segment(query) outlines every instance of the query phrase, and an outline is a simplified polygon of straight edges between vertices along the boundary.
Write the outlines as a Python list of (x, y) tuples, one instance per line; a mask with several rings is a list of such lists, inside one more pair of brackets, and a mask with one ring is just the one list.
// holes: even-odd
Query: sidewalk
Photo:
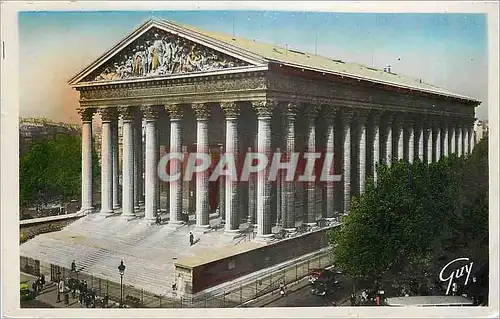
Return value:
[[(35, 300), (47, 305), (49, 305), (54, 308), (85, 308), (83, 305), (79, 304), (78, 293), (76, 294), (76, 298), (72, 298), (72, 294), (69, 292), (69, 303), (67, 306), (64, 302), (64, 295), (61, 295), (61, 302), (57, 302), (57, 284), (54, 282), (47, 282), (42, 291), (36, 295)], [(33, 282), (37, 280), (37, 277), (32, 275), (21, 272), (20, 280), (21, 282), (28, 281), (28, 285), (31, 291), (31, 286)], [(30, 301), (21, 301), (21, 307), (23, 307), (23, 303), (25, 303), (26, 307), (30, 307)], [(110, 300), (109, 304), (110, 308), (113, 307), (117, 307), (117, 304)]]

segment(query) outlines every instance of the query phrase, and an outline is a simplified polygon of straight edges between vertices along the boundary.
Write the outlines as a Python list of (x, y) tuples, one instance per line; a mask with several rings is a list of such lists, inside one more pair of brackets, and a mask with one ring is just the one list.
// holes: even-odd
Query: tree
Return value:
[[(368, 180), (364, 192), (360, 197), (352, 198), (349, 215), (345, 219), (341, 228), (330, 232), (329, 237), (336, 265), (344, 269), (345, 273), (354, 277), (361, 276), (377, 279), (388, 276), (399, 282), (422, 278), (435, 274), (437, 269), (444, 265), (440, 261), (472, 245), (477, 252), (479, 246), (487, 248), (487, 227), (488, 223), (487, 188), (488, 183), (487, 162), (487, 141), (476, 145), (475, 152), (465, 159), (452, 156), (428, 165), (419, 161), (410, 164), (402, 161), (393, 161), (391, 166), (381, 165), (377, 166), (378, 178), (376, 187)], [(469, 225), (473, 221), (475, 226)]]
[[(45, 205), (52, 200), (57, 200), (66, 201), (73, 198), (79, 198), (81, 191), (81, 138), (77, 136), (62, 134), (58, 134), (53, 140), (48, 140), (35, 143), (31, 145), (27, 153), (20, 157), (20, 204), (22, 208)], [(96, 152), (94, 150), (93, 155), (93, 176), (96, 180), (99, 175), (99, 166)]]

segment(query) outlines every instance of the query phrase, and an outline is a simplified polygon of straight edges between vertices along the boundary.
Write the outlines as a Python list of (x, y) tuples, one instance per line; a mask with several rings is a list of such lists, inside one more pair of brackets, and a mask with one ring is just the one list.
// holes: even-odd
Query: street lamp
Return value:
[(123, 307), (123, 277), (126, 266), (124, 264), (122, 259), (118, 268), (120, 276), (120, 307)]

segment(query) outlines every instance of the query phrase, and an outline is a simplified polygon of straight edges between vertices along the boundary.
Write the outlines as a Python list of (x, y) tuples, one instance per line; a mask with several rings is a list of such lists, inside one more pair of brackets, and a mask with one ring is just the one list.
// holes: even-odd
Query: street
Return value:
[(278, 299), (264, 306), (265, 307), (309, 307), (332, 306), (333, 300), (337, 305), (349, 298), (349, 296), (352, 291), (352, 284), (350, 279), (343, 276), (338, 276), (338, 289), (336, 292), (325, 297), (313, 295), (310, 291), (312, 286), (309, 284)]

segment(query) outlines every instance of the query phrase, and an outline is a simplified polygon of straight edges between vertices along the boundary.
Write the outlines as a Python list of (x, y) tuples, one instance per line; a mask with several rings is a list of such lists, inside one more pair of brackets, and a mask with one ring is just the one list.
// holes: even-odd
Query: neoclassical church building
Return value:
[[(134, 216), (144, 210), (144, 220), (154, 221), (156, 214), (164, 208), (169, 226), (182, 225), (183, 213), (194, 213), (198, 230), (209, 228), (209, 215), (217, 211), (222, 217), (227, 233), (238, 231), (241, 222), (254, 225), (258, 238), (272, 236), (272, 227), (278, 225), (293, 231), (298, 220), (311, 226), (321, 219), (331, 220), (349, 211), (349, 197), (363, 192), (366, 178), (376, 179), (375, 164), (393, 159), (436, 161), (449, 154), (466, 155), (473, 149), (474, 108), (481, 102), (405, 76), (352, 63), (197, 29), (164, 20), (149, 20), (70, 80), (69, 84), (80, 93), (80, 113), (83, 124), (82, 211), (95, 211), (92, 200), (91, 153), (92, 119), (98, 115), (102, 121), (102, 139), (101, 214), (119, 213), (125, 216)], [(224, 153), (244, 154), (255, 150), (264, 154), (319, 151), (334, 153), (335, 174), (341, 175), (341, 180), (333, 183), (301, 182), (279, 179), (273, 182), (261, 177), (266, 171), (246, 181), (223, 180), (209, 181), (209, 172), (196, 180), (165, 183), (158, 178), (158, 161), (165, 152), (207, 152), (216, 157)], [(159, 207), (160, 188), (168, 200), (166, 207)]]

